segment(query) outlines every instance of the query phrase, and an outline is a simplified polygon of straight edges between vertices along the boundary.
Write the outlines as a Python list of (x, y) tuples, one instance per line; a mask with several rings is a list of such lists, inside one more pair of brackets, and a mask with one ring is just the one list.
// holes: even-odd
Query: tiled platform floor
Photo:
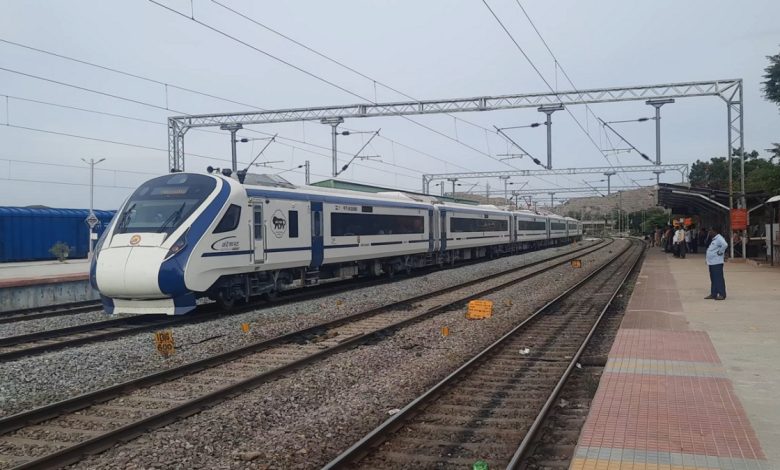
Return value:
[(624, 319), (613, 346), (570, 468), (574, 470), (601, 470), (626, 469), (639, 470), (770, 469), (762, 448), (710, 339), (706, 332), (688, 330), (680, 298), (666, 256), (656, 250), (650, 250), (643, 266)]

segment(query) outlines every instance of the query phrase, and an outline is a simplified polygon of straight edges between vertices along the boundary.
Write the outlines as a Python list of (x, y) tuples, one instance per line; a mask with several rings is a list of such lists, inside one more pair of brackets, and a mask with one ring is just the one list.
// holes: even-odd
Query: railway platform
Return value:
[(694, 470), (725, 469), (739, 470), (780, 468), (780, 407), (776, 403), (780, 385), (780, 271), (742, 263), (726, 263), (725, 270), (728, 297), (725, 301), (704, 300), (709, 293), (708, 271), (702, 254), (676, 259), (657, 248), (649, 248), (580, 437), (570, 469)]
[(89, 284), (89, 262), (85, 259), (76, 259), (62, 263), (55, 261), (0, 263), (0, 312), (23, 309), (42, 307), (64, 303), (84, 301), (98, 299), (98, 294), (94, 292)]

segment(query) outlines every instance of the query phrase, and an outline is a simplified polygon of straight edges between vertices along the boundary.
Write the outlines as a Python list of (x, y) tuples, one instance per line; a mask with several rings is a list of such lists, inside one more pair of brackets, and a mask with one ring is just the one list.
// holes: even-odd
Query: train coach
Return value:
[(199, 297), (210, 297), (226, 308), (255, 296), (273, 296), (280, 291), (354, 277), (388, 275), (426, 266), (453, 264), (460, 260), (495, 256), (567, 243), (582, 236), (581, 224), (575, 219), (504, 210), (491, 206), (473, 206), (441, 202), (434, 197), (396, 193), (365, 194), (315, 187), (297, 187), (285, 182), (269, 180), (240, 182), (229, 176), (215, 174), (173, 173), (144, 182), (125, 202), (97, 244), (90, 272), (91, 283), (100, 293), (107, 313), (183, 314), (193, 310)]

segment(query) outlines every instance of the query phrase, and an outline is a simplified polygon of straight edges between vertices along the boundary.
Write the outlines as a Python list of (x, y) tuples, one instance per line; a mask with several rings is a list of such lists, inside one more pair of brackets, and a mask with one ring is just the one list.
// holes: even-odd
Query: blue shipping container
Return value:
[[(0, 262), (47, 260), (57, 259), (48, 250), (59, 241), (71, 247), (69, 258), (87, 258), (89, 249), (89, 228), (85, 221), (90, 211), (86, 209), (26, 208), (22, 207), (0, 207)], [(95, 210), (95, 214), (99, 220), (94, 230), (100, 235), (110, 221), (116, 211)]]

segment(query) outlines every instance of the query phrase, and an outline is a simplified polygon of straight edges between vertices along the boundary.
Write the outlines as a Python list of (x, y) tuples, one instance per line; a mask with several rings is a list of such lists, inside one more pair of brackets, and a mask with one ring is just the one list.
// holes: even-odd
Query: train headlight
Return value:
[(186, 247), (187, 243), (187, 235), (190, 229), (187, 229), (171, 247), (165, 257), (166, 260), (174, 256), (180, 252)]

